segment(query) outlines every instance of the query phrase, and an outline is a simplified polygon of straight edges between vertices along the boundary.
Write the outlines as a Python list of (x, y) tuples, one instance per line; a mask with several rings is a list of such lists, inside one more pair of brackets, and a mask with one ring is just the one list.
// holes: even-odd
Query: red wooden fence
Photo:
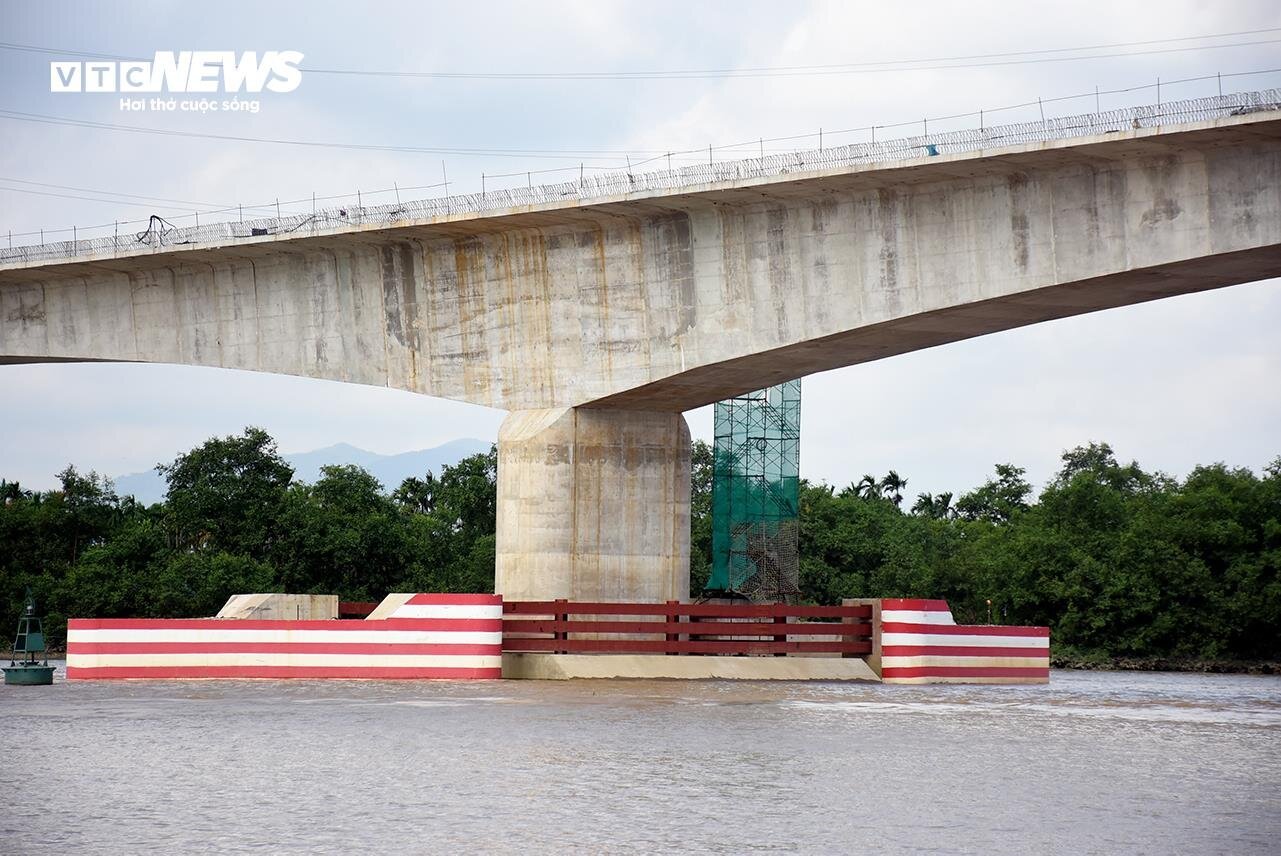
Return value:
[(740, 655), (822, 654), (852, 656), (871, 653), (871, 606), (800, 606), (784, 604), (666, 603), (597, 603), (558, 601), (504, 602), (503, 650), (509, 652)]

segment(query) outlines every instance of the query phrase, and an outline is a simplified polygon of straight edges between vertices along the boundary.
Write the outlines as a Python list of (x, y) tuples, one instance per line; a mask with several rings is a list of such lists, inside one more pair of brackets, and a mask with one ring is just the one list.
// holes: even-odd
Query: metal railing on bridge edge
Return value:
[(971, 152), (993, 147), (1070, 139), (1133, 129), (1208, 120), (1258, 112), (1281, 111), (1281, 89), (1275, 88), (1011, 124), (858, 143), (640, 173), (622, 169), (572, 181), (369, 206), (336, 206), (311, 213), (177, 227), (156, 216), (145, 232), (89, 239), (51, 242), (0, 248), (0, 264), (116, 254), (130, 255), (169, 246), (215, 244), (225, 240), (400, 223), (446, 217), (477, 215), (514, 208), (575, 201), (588, 204), (631, 194), (678, 190), (715, 183), (764, 178), (862, 164), (906, 160), (928, 156)]

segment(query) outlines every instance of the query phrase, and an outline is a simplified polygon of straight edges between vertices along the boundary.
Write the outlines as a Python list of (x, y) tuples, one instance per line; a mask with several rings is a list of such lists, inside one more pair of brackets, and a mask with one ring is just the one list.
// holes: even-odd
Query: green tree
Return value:
[(168, 464), (157, 466), (167, 482), (166, 506), (176, 545), (184, 549), (205, 549), (266, 560), (279, 536), (281, 512), (294, 470), (278, 453), (275, 441), (261, 428), (247, 427), (242, 435), (213, 438)]
[(292, 591), (336, 594), (347, 600), (378, 600), (402, 577), (413, 558), (410, 533), (403, 514), (374, 477), (358, 466), (322, 466), (321, 477), (314, 486), (292, 485), (280, 510), (282, 526), (271, 557), (283, 588)]
[(118, 617), (145, 617), (155, 615), (154, 575), (172, 553), (165, 531), (153, 518), (137, 517), (118, 528), (104, 543), (89, 548), (75, 565), (71, 566), (62, 582), (56, 599), (59, 610), (73, 616), (113, 618)]
[(881, 494), (887, 498), (897, 507), (901, 506), (903, 498), (903, 492), (906, 488), (908, 483), (907, 479), (903, 478), (894, 470), (890, 470), (880, 484)]
[(857, 483), (853, 483), (842, 493), (859, 497), (866, 500), (882, 499), (882, 483), (870, 474), (864, 474)]
[(432, 472), (428, 471), (422, 478), (412, 476), (405, 478), (391, 497), (398, 507), (409, 512), (429, 514), (435, 511), (438, 491), (438, 482)]
[(913, 514), (938, 519), (947, 519), (955, 514), (952, 504), (953, 494), (949, 492), (943, 492), (937, 495), (930, 493), (919, 494), (916, 501), (911, 510)]
[[(1197, 467), (1182, 481), (1119, 462), (1106, 443), (1090, 443), (1064, 452), (1062, 467), (1036, 498), (1022, 468), (998, 464), (993, 478), (953, 503), (950, 493), (920, 494), (908, 514), (900, 506), (907, 480), (892, 470), (883, 480), (869, 476), (843, 490), (801, 480), (799, 494), (800, 584), (805, 601), (832, 604), (845, 597), (925, 596), (946, 598), (960, 622), (986, 621), (988, 600), (996, 621), (1051, 625), (1056, 648), (1112, 656), (1275, 658), (1281, 655), (1281, 457), (1259, 473), (1218, 464)], [(0, 621), (12, 627), (29, 584), (47, 616), (50, 639), (60, 640), (65, 616), (209, 616), (234, 593), (275, 590), (334, 593), (346, 599), (377, 600), (390, 591), (493, 591), (497, 455), (494, 449), (433, 474), (407, 479), (390, 496), (369, 473), (357, 467), (326, 467), (315, 485), (296, 484), (269, 436), (252, 427), (239, 436), (212, 439), (163, 468), (170, 484), (166, 501), (148, 508), (116, 495), (108, 479), (67, 467), (54, 491), (34, 491), (0, 480)], [(691, 450), (691, 590), (701, 593), (710, 569), (714, 451), (698, 442)]]
[(1032, 492), (1032, 488), (1025, 478), (1026, 470), (1009, 464), (996, 464), (996, 479), (990, 479), (977, 489), (961, 496), (956, 503), (956, 513), (967, 520), (985, 520), (997, 523), (1007, 522), (1017, 514), (1028, 508), (1028, 499)]
[(496, 526), (497, 494), (497, 449), (495, 445), (488, 452), (471, 455), (460, 460), (455, 466), (445, 466), (437, 484), (435, 514), (450, 522), (468, 542), (495, 532)]
[(275, 575), (271, 566), (248, 557), (219, 552), (202, 551), (197, 553), (177, 553), (152, 571), (144, 614), (155, 617), (199, 617), (215, 615), (232, 594), (272, 591), (275, 586)]
[(711, 573), (712, 561), (712, 522), (714, 458), (712, 446), (701, 440), (695, 440), (691, 449), (691, 487), (690, 584), (691, 596), (698, 597), (704, 593)]

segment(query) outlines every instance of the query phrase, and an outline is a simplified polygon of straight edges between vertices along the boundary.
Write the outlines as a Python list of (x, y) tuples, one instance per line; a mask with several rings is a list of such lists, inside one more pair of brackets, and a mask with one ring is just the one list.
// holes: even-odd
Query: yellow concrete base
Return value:
[(581, 678), (704, 679), (777, 680), (830, 680), (879, 682), (880, 678), (862, 659), (852, 658), (746, 657), (698, 656), (504, 653), (502, 674), (505, 679), (563, 680)]

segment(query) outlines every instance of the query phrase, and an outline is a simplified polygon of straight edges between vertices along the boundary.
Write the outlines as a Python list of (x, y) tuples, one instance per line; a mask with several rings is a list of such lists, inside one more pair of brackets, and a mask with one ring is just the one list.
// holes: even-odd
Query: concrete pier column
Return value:
[(690, 433), (680, 413), (580, 408), (512, 411), (499, 430), (496, 591), (508, 600), (550, 600), (659, 602), (689, 597), (690, 472)]

